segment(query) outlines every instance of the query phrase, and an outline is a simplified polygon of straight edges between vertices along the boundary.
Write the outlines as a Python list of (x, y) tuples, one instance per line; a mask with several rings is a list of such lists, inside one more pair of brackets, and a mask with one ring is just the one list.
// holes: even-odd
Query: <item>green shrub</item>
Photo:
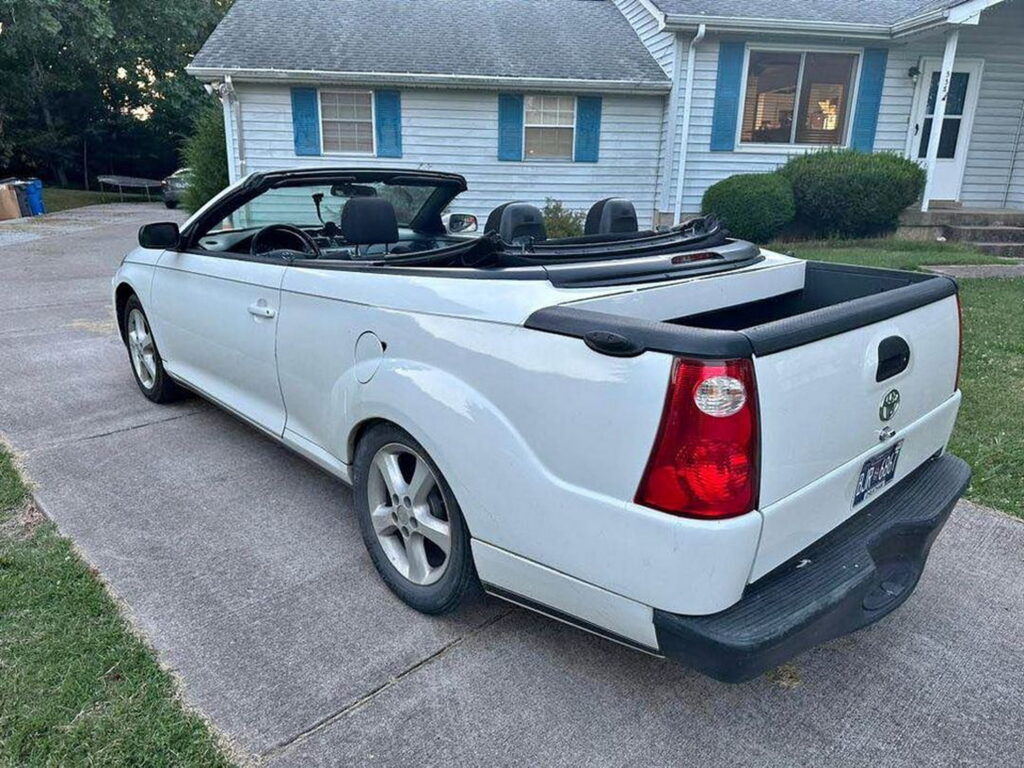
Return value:
[(185, 166), (191, 169), (189, 184), (184, 193), (182, 202), (185, 208), (191, 211), (195, 211), (227, 186), (229, 182), (223, 114), (219, 106), (212, 104), (199, 112), (194, 121), (193, 132), (184, 145), (182, 156)]
[(576, 211), (566, 208), (562, 202), (553, 198), (546, 198), (545, 206), (543, 212), (546, 231), (549, 238), (573, 237), (582, 235), (586, 213), (582, 211)]
[(775, 173), (761, 174), (740, 174), (729, 177), (713, 185), (706, 190), (702, 202), (702, 213), (707, 214), (714, 213), (720, 217), (728, 230), (735, 237), (760, 243), (769, 242), (793, 221), (795, 213), (793, 192), (787, 179)]
[(896, 226), (900, 212), (920, 198), (925, 184), (925, 171), (915, 162), (891, 153), (870, 154), (852, 150), (827, 150), (791, 158), (779, 171), (792, 185), (799, 223), (821, 236), (861, 237), (890, 230)]

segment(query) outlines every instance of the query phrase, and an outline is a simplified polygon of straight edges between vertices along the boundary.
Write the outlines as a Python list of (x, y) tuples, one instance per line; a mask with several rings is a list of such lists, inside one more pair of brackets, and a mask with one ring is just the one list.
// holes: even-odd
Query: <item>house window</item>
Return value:
[(530, 95), (525, 97), (524, 141), (525, 159), (573, 159), (576, 101), (574, 96)]
[(845, 144), (850, 111), (853, 84), (859, 56), (851, 53), (769, 51), (753, 50), (749, 55), (740, 138), (743, 143), (838, 145)]
[(374, 154), (373, 96), (371, 91), (359, 91), (321, 90), (320, 95), (320, 110), (323, 151), (327, 153), (351, 153)]

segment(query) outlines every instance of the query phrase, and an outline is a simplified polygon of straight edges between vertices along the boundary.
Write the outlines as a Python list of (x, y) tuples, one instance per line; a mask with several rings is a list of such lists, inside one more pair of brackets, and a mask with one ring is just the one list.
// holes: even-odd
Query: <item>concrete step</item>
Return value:
[(1024, 210), (947, 209), (931, 210), (927, 212), (907, 208), (900, 216), (900, 224), (909, 227), (935, 227), (946, 226), (969, 227), (1024, 227)]
[(985, 253), (1004, 258), (1020, 259), (1024, 258), (1024, 243), (990, 242), (992, 243), (971, 243), (972, 246)]
[(1009, 243), (1013, 244), (1024, 243), (1024, 227), (996, 226), (945, 226), (944, 230), (947, 240), (966, 243)]

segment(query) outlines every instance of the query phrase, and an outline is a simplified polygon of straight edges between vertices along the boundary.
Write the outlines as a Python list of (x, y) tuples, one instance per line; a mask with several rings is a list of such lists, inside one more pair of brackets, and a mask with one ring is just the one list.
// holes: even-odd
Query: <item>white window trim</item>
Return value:
[(530, 95), (537, 96), (547, 96), (564, 97), (566, 94), (524, 94), (523, 103), (522, 155), (524, 162), (557, 163), (574, 162), (578, 117), (578, 96), (572, 96), (573, 100), (572, 148), (569, 155), (564, 157), (530, 157), (527, 153), (526, 132), (528, 128), (569, 128), (569, 126), (557, 126), (533, 124), (528, 124), (526, 118), (526, 100)]
[[(865, 51), (864, 47), (820, 46), (804, 47), (783, 44), (759, 43), (745, 48), (740, 87), (740, 106), (738, 113), (734, 139), (734, 151), (745, 153), (791, 154), (804, 154), (811, 151), (827, 148), (841, 149), (850, 147)], [(852, 76), (853, 80), (850, 95), (850, 103), (843, 141), (837, 144), (745, 142), (741, 141), (746, 102), (747, 83), (751, 53), (764, 51), (801, 54), (801, 66), (798, 74), (797, 89), (795, 96), (796, 106), (794, 113), (794, 132), (798, 117), (800, 93), (802, 85), (806, 53), (839, 53), (854, 54), (858, 57)]]
[[(338, 156), (373, 157), (377, 155), (376, 117), (375, 94), (373, 90), (353, 88), (317, 88), (317, 97), (318, 117), (320, 140), (320, 151), (322, 156)], [(371, 126), (372, 149), (368, 152), (352, 151), (326, 151), (324, 145), (324, 123), (322, 115), (322, 96), (323, 92), (332, 93), (344, 93), (369, 94), (370, 98), (371, 114), (370, 122)], [(335, 122), (364, 122), (362, 121), (343, 121), (332, 121)]]

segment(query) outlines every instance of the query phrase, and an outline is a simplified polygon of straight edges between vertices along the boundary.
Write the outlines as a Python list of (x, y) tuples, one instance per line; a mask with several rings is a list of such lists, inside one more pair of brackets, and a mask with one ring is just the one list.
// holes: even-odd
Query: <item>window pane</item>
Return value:
[(807, 53), (805, 61), (799, 106), (799, 118), (796, 134), (796, 142), (810, 144), (841, 144), (844, 140), (852, 80), (857, 57), (851, 54)]
[(372, 122), (324, 121), (323, 128), (323, 138), (324, 150), (328, 152), (358, 152), (369, 153), (373, 151)]
[(525, 98), (525, 125), (560, 126), (572, 127), (574, 123), (575, 97), (569, 96), (530, 95)]
[[(940, 136), (937, 155), (937, 159), (954, 159), (960, 130), (961, 117), (945, 118)], [(926, 158), (933, 122), (933, 118), (926, 118), (923, 123), (921, 140), (919, 147), (918, 158)]]
[(743, 142), (789, 143), (791, 140), (797, 82), (801, 57), (799, 53), (784, 53), (751, 51), (749, 59), (741, 136)]
[[(966, 72), (953, 72), (951, 76), (949, 94), (947, 99), (946, 110), (947, 115), (963, 115), (970, 73)], [(927, 114), (934, 114), (938, 88), (940, 72), (936, 71), (932, 73), (927, 106)]]
[(332, 91), (321, 93), (321, 102), (322, 116), (326, 119), (372, 120), (371, 94), (367, 92), (342, 92)]
[(528, 127), (525, 133), (525, 153), (528, 158), (573, 158), (573, 128), (540, 128)]

